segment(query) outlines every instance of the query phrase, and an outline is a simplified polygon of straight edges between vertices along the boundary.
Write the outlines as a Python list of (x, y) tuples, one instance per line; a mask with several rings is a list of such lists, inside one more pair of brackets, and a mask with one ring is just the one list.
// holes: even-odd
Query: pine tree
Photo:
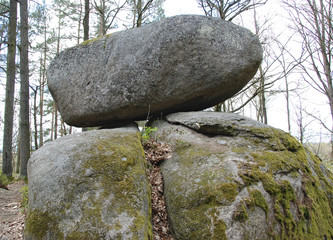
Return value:
[(28, 0), (20, 0), (20, 16), (21, 20), (20, 31), (21, 41), (20, 64), (20, 75), (21, 79), (20, 98), (20, 160), (21, 162), (20, 177), (25, 178), (27, 177), (27, 163), (30, 156), (30, 139), (29, 116), (29, 68), (28, 49), (29, 45), (28, 36)]
[(12, 163), (13, 159), (12, 150), (13, 130), (14, 108), (14, 95), (15, 83), (16, 67), (15, 63), (16, 49), (16, 37), (17, 15), (17, 1), (10, 1), (9, 27), (8, 32), (8, 43), (7, 66), (7, 77), (6, 88), (5, 111), (5, 117), (3, 145), (3, 154), (2, 161), (3, 159), (2, 172), (9, 177), (13, 176), (12, 175)]

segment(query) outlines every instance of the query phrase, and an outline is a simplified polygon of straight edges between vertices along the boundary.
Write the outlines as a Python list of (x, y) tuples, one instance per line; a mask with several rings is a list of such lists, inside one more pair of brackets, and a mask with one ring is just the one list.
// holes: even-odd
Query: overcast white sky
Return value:
[(171, 16), (185, 14), (202, 14), (203, 12), (198, 6), (196, 0), (166, 0), (164, 4), (164, 7), (166, 16)]

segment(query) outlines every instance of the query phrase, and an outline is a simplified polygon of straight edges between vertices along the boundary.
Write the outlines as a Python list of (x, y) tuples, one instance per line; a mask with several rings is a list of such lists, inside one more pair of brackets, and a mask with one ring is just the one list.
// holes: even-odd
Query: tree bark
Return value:
[(79, 12), (78, 25), (77, 40), (77, 42), (78, 46), (80, 44), (81, 34), (80, 36), (81, 31), (82, 15), (83, 12), (82, 7), (83, 9), (82, 4), (82, 0), (80, 0), (80, 7)]
[(46, 24), (45, 22), (44, 29), (44, 44), (43, 55), (44, 55), (41, 62), (41, 71), (42, 69), (40, 80), (40, 122), (39, 139), (40, 137), (39, 146), (41, 147), (43, 146), (44, 138), (43, 122), (44, 106), (44, 89), (46, 81), (46, 68), (47, 48), (48, 48), (47, 41), (47, 33)]
[(5, 105), (4, 127), (3, 150), (2, 159), (3, 163), (2, 168), (2, 173), (11, 178), (12, 174), (12, 162), (13, 158), (12, 151), (13, 128), (14, 108), (14, 100), (15, 78), (16, 68), (15, 64), (16, 48), (16, 37), (17, 15), (17, 1), (10, 1), (10, 14), (9, 18), (8, 41), (7, 68), (6, 92)]
[(96, 8), (98, 8), (99, 16), (99, 23), (98, 36), (102, 36), (106, 34), (106, 21), (105, 17), (106, 13), (105, 10), (106, 12), (105, 0), (100, 0), (100, 5)]
[(20, 0), (20, 17), (21, 21), (20, 30), (21, 42), (20, 65), (21, 88), (20, 91), (20, 160), (21, 162), (20, 177), (25, 178), (27, 177), (27, 163), (30, 156), (30, 139), (29, 116), (29, 73), (28, 50), (28, 4), (27, 0)]
[(90, 4), (89, 0), (85, 0), (85, 13), (83, 21), (84, 35), (84, 41), (88, 40), (89, 38), (89, 18), (90, 8)]
[(285, 83), (286, 93), (285, 97), (286, 99), (286, 103), (287, 117), (288, 129), (288, 133), (291, 133), (291, 124), (290, 107), (290, 100), (289, 85), (286, 71), (285, 62), (284, 56), (282, 54), (283, 62), (283, 71)]
[(35, 150), (39, 149), (38, 148), (38, 133), (37, 116), (37, 99), (38, 87), (37, 85), (36, 89), (33, 89), (34, 93), (34, 108), (33, 112), (34, 124), (34, 136), (35, 146)]
[[(20, 172), (21, 163), (20, 156), (20, 136), (18, 136), (18, 140), (17, 155), (17, 160), (16, 171), (15, 169), (16, 174), (19, 174)], [(20, 133), (20, 130), (19, 131)]]
[(58, 123), (58, 116), (57, 105), (55, 101), (54, 100), (53, 107), (55, 112), (54, 115), (55, 120), (54, 121), (54, 140), (57, 139)]
[(259, 102), (260, 106), (259, 107), (260, 111), (259, 111), (261, 123), (262, 122), (266, 124), (267, 124), (267, 113), (266, 104), (265, 87), (265, 77), (263, 71), (262, 65), (259, 66), (260, 82), (260, 92), (259, 96), (260, 100)]

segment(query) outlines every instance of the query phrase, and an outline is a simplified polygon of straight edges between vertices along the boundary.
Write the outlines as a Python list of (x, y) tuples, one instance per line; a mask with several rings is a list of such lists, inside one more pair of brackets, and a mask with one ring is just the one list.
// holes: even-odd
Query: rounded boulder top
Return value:
[(61, 52), (51, 63), (47, 73), (48, 85), (51, 93), (57, 104), (62, 117), (67, 124), (79, 127), (94, 126), (107, 126), (118, 125), (124, 122), (146, 119), (147, 115), (154, 116), (159, 116), (182, 111), (194, 111), (210, 107), (229, 98), (242, 89), (255, 74), (262, 59), (262, 48), (258, 38), (248, 30), (229, 22), (216, 18), (192, 15), (183, 15), (169, 18), (140, 27), (115, 33), (87, 41)]

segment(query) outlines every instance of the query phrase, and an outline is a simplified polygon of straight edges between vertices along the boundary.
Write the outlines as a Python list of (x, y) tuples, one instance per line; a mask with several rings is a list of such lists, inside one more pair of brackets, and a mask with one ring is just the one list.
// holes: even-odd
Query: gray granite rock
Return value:
[[(233, 240), (256, 239), (329, 239), (333, 237), (333, 204), (332, 200), (333, 184), (333, 174), (325, 168), (320, 160), (305, 148), (294, 138), (281, 130), (273, 128), (235, 114), (201, 112), (199, 113), (180, 113), (168, 115), (165, 120), (161, 120), (151, 124), (159, 130), (153, 136), (160, 141), (167, 142), (173, 149), (172, 157), (162, 163), (161, 168), (164, 179), (164, 191), (170, 223), (176, 240), (224, 239)], [(210, 131), (201, 131), (208, 125)], [(228, 131), (223, 129), (224, 125)]]
[[(215, 134), (235, 136), (238, 135), (251, 135), (260, 134), (262, 129), (266, 129), (269, 131), (269, 126), (262, 123), (246, 117), (237, 114), (231, 113), (212, 112), (202, 111), (198, 111), (194, 112), (184, 112), (174, 113), (166, 116), (167, 121), (174, 124), (181, 124), (185, 126), (195, 130), (198, 132), (208, 134)], [(258, 131), (254, 131), (255, 129), (260, 130)], [(261, 134), (263, 136), (266, 134)]]
[(57, 103), (62, 117), (67, 124), (77, 126), (90, 126), (113, 125), (132, 120), (146, 119), (147, 115), (158, 116), (173, 112), (199, 110), (209, 107), (230, 97), (236, 93), (254, 76), (262, 59), (262, 47), (257, 37), (248, 30), (232, 23), (215, 18), (188, 15), (172, 17), (138, 28), (115, 33), (85, 42), (79, 46), (68, 49), (64, 51), (52, 61), (47, 72), (48, 84), (51, 93)]
[(34, 153), (28, 163), (29, 193), (29, 202), (28, 211), (25, 223), (25, 239), (29, 240), (42, 239), (50, 240), (57, 239), (151, 239), (152, 235), (150, 199), (150, 191), (147, 179), (144, 154), (137, 130), (133, 128), (118, 128), (120, 129), (91, 131), (67, 136), (46, 144)]

